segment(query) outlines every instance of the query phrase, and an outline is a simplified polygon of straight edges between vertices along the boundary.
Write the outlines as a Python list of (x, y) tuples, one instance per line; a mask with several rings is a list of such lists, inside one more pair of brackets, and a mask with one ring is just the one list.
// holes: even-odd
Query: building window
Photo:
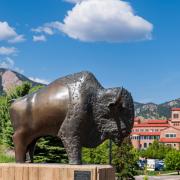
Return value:
[(171, 147), (171, 144), (167, 144), (167, 146)]
[(147, 143), (144, 143), (144, 148), (147, 148)]
[(137, 132), (139, 132), (139, 129), (134, 130)]
[(144, 132), (144, 129), (140, 129), (140, 132)]
[(176, 144), (173, 145), (176, 146)]
[(169, 133), (164, 135), (166, 136), (164, 137), (171, 138), (175, 138), (176, 136), (176, 134), (174, 133)]
[(179, 118), (179, 114), (173, 114), (173, 118), (176, 119), (178, 119)]
[(146, 129), (144, 130), (147, 132), (150, 130)]

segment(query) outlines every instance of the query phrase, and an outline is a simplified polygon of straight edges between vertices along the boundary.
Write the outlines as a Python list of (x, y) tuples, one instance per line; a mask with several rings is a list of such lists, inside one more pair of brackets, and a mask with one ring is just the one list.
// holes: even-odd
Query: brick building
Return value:
[(138, 149), (145, 149), (150, 145), (152, 144), (154, 140), (158, 140), (160, 142), (177, 149), (180, 149), (180, 108), (172, 108), (171, 118), (168, 120), (157, 120), (147, 119), (143, 120), (140, 118), (135, 118), (134, 126), (131, 133), (131, 140), (134, 147)]

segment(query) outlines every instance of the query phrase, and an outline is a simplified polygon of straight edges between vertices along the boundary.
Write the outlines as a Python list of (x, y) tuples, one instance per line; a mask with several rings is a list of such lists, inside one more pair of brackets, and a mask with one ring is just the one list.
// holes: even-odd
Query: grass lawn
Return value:
[[(171, 170), (167, 171), (169, 170), (166, 170), (162, 171), (148, 171), (147, 170), (146, 175), (151, 176), (156, 176), (166, 174), (173, 173), (178, 173), (174, 170), (173, 172), (173, 170), (169, 171)], [(142, 170), (138, 170), (137, 173), (138, 171), (138, 175), (144, 175), (144, 171)], [(170, 174), (170, 175), (171, 175), (172, 174)]]
[(0, 163), (6, 163), (11, 162), (15, 162), (15, 161), (14, 157), (9, 156), (2, 154), (0, 154)]

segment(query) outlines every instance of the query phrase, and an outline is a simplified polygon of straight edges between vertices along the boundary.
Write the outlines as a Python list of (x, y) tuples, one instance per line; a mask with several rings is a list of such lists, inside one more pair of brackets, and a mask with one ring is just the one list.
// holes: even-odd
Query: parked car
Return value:
[(156, 163), (155, 167), (155, 171), (160, 171), (164, 169), (164, 161), (162, 160), (158, 160)]
[(147, 170), (152, 171), (159, 171), (164, 169), (164, 162), (162, 160), (156, 159), (147, 159)]
[(144, 169), (145, 166), (147, 162), (146, 160), (139, 160), (137, 163), (140, 169)]

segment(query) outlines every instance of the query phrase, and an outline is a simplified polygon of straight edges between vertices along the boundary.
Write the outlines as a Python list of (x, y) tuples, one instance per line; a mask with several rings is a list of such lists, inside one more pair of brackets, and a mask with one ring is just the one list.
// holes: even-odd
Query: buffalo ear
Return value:
[(122, 92), (123, 88), (117, 92), (116, 95), (113, 96), (109, 102), (108, 105), (109, 108), (113, 108), (115, 105), (121, 101)]

